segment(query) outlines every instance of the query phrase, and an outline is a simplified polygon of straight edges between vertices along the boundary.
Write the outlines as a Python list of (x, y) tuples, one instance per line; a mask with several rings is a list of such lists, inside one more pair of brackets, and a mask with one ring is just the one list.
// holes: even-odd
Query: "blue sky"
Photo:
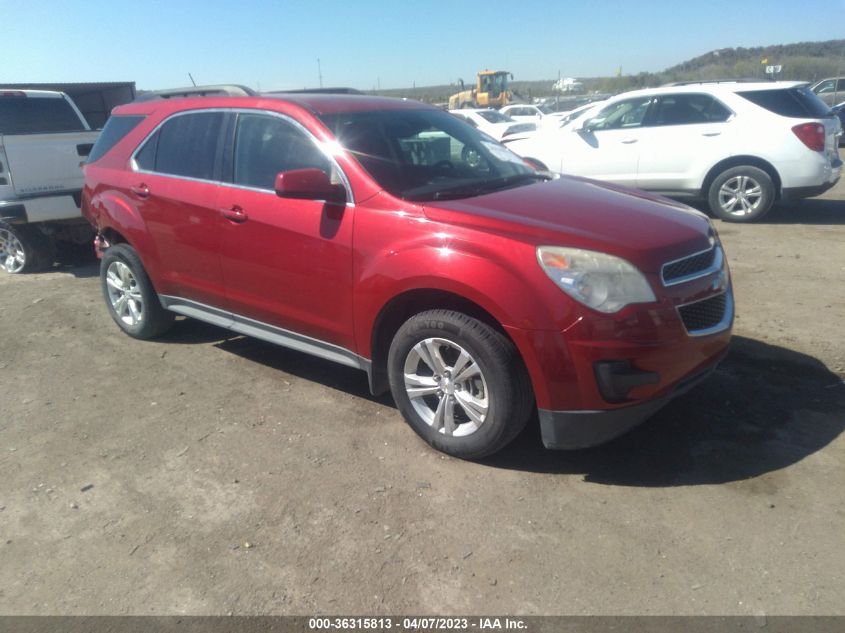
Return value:
[(351, 86), (360, 89), (421, 86), (473, 79), (476, 69), (509, 69), (517, 80), (610, 75), (621, 65), (624, 73), (656, 71), (717, 48), (845, 38), (845, 0), (819, 0), (753, 2), (738, 0), (623, 2), (588, 0), (582, 2), (471, 0), (344, 1), (154, 0), (130, 3), (117, 0), (0, 0), (3, 62), (0, 66), (0, 83), (25, 82), (136, 80), (139, 89), (152, 89), (189, 85), (189, 71), (198, 83), (240, 83), (265, 90), (317, 86), (319, 57), (325, 86)]

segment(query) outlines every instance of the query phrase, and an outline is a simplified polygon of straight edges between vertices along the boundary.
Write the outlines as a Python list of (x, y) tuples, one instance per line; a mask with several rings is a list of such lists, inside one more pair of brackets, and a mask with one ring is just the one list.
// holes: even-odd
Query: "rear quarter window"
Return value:
[(109, 118), (93, 147), (86, 162), (90, 164), (98, 160), (108, 152), (146, 117), (142, 116), (120, 116), (114, 115)]
[(830, 108), (805, 86), (800, 88), (763, 90), (737, 92), (738, 95), (767, 110), (781, 116), (793, 118), (824, 118), (830, 116)]
[(51, 133), (84, 131), (85, 127), (82, 121), (68, 101), (63, 98), (52, 97), (0, 96), (0, 134), (9, 135)]

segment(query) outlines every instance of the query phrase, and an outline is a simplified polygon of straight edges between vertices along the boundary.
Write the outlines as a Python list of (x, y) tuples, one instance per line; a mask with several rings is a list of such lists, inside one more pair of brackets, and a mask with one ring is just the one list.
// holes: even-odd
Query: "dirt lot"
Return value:
[(638, 430), (606, 447), (575, 453), (546, 452), (533, 426), (497, 458), (478, 464), (449, 459), (427, 448), (402, 422), (391, 401), (368, 396), (365, 374), (186, 320), (161, 342), (141, 343), (119, 333), (102, 306), (96, 264), (0, 281), (0, 614), (504, 613), (539, 614), (845, 614), (845, 505), (845, 383), (845, 183), (822, 198), (781, 206), (760, 226), (719, 225), (733, 271), (739, 315), (731, 354), (708, 383), (679, 399)]

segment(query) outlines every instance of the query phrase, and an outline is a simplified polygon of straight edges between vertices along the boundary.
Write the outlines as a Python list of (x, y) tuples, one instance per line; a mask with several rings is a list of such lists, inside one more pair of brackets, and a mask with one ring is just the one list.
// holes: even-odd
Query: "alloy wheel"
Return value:
[(726, 213), (736, 216), (743, 216), (751, 214), (760, 206), (763, 196), (763, 191), (760, 183), (750, 176), (742, 175), (737, 175), (725, 181), (719, 189), (719, 204)]
[(0, 265), (7, 273), (17, 273), (21, 271), (26, 264), (26, 254), (20, 241), (10, 230), (0, 228)]
[(441, 338), (427, 338), (417, 343), (409, 352), (404, 363), (404, 387), (411, 404), (419, 416), (436, 431), (449, 436), (460, 437), (473, 434), (484, 424), (489, 408), (489, 394), (487, 382), (478, 364), (469, 352), (454, 342)]

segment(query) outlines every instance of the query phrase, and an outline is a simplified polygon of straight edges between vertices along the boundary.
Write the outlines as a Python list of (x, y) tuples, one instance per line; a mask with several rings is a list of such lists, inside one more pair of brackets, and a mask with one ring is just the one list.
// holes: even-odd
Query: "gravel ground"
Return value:
[(605, 447), (573, 453), (544, 451), (535, 423), (510, 448), (481, 464), (450, 459), (429, 449), (406, 427), (389, 398), (372, 399), (362, 373), (187, 320), (158, 342), (138, 342), (119, 333), (102, 304), (95, 263), (37, 275), (0, 278), (0, 614), (410, 614), (845, 614), (845, 539), (842, 491), (845, 487), (845, 289), (845, 183), (821, 198), (779, 206), (762, 225), (719, 225), (734, 277), (738, 314), (731, 354), (708, 382), (673, 403), (640, 428)]

